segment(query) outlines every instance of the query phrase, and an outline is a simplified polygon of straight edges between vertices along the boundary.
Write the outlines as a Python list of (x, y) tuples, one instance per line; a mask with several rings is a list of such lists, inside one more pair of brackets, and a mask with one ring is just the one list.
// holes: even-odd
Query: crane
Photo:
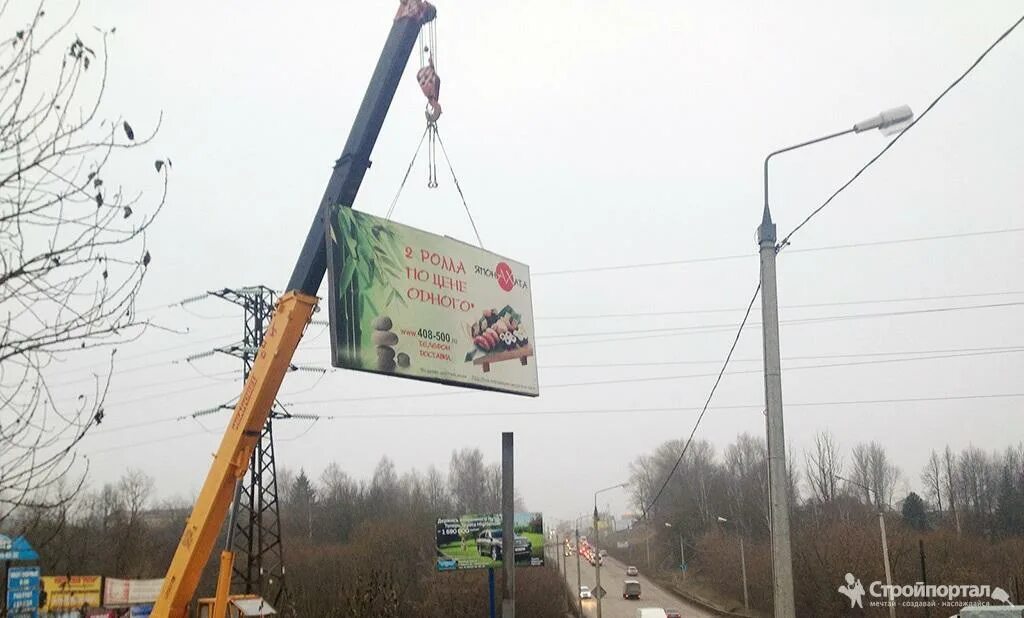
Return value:
[[(236, 483), (246, 472), (248, 463), (298, 344), (317, 304), (317, 293), (327, 268), (327, 219), (333, 206), (351, 207), (370, 163), (371, 153), (421, 28), (436, 17), (436, 9), (424, 0), (400, 0), (400, 6), (341, 155), (337, 160), (287, 286), (279, 301), (253, 365), (177, 547), (151, 615), (155, 618), (184, 618), (231, 504)], [(231, 556), (222, 555), (220, 579), (230, 578)], [(436, 106), (436, 90), (431, 104)]]

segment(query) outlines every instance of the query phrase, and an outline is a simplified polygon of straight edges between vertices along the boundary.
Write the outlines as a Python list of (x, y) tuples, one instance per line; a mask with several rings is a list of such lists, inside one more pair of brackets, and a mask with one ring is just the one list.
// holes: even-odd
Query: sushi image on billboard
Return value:
[(531, 396), (539, 395), (533, 333), (534, 326), (529, 267), (523, 264), (451, 238), (430, 233), (344, 207), (331, 208), (328, 230), (328, 276), (332, 364), (338, 367), (473, 388)]
[[(436, 540), (436, 564), (439, 571), (487, 568), (500, 565), (504, 562), (503, 547), (502, 514), (477, 515), (469, 514), (459, 517), (441, 518), (437, 519)], [(544, 566), (544, 554), (543, 515), (537, 512), (525, 512), (514, 514), (514, 559), (517, 566)]]

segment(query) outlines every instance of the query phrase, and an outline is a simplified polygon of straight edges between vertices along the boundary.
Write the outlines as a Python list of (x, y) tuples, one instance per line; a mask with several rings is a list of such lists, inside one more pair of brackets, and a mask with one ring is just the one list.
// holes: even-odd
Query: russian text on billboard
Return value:
[[(458, 517), (438, 518), (436, 532), (436, 566), (439, 571), (486, 568), (502, 564), (504, 559), (503, 550), (502, 518), (500, 514), (468, 514)], [(513, 545), (515, 554), (514, 559), (517, 565), (540, 566), (544, 565), (544, 552), (543, 517), (541, 513), (515, 513), (513, 526), (515, 535)]]
[(332, 362), (335, 366), (430, 381), (532, 396), (539, 395), (533, 336), (533, 310), (528, 266), (464, 243), (342, 207), (333, 208), (329, 227), (329, 295)]

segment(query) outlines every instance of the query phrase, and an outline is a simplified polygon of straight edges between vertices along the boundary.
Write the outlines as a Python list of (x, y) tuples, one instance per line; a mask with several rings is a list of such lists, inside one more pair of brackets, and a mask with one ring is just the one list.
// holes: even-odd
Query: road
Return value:
[[(635, 618), (636, 608), (647, 607), (674, 608), (681, 610), (685, 618), (712, 618), (715, 614), (686, 602), (655, 585), (641, 573), (636, 577), (627, 577), (625, 573), (626, 565), (610, 557), (606, 557), (601, 570), (602, 587), (608, 592), (602, 602), (602, 618)], [(622, 582), (626, 579), (635, 579), (641, 583), (641, 600), (627, 600), (622, 598)], [(582, 574), (581, 583), (593, 589), (595, 585), (595, 577), (594, 568), (585, 560), (581, 560)], [(576, 590), (576, 556), (566, 558), (566, 571), (570, 589)], [(596, 599), (583, 601), (584, 615), (588, 618), (597, 617)]]

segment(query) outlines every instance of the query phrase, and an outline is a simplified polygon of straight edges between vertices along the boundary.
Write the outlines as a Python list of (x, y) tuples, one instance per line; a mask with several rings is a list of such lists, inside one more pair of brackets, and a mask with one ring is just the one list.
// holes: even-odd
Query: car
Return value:
[(681, 610), (672, 608), (666, 608), (665, 611), (666, 618), (682, 618), (682, 614)]
[[(480, 556), (489, 556), (496, 561), (502, 559), (502, 530), (498, 529), (486, 529), (480, 533), (476, 541), (477, 549)], [(532, 554), (532, 543), (524, 537), (517, 535), (514, 538), (514, 556), (515, 560), (529, 560)]]
[(623, 583), (623, 590), (622, 597), (625, 599), (639, 599), (641, 592), (641, 584), (636, 580), (625, 580)]
[(626, 570), (626, 574), (627, 576), (631, 576), (633, 577), (638, 576), (639, 572), (636, 566), (627, 566)]
[(588, 586), (580, 586), (579, 595), (580, 599), (592, 599), (593, 597), (591, 592)]

